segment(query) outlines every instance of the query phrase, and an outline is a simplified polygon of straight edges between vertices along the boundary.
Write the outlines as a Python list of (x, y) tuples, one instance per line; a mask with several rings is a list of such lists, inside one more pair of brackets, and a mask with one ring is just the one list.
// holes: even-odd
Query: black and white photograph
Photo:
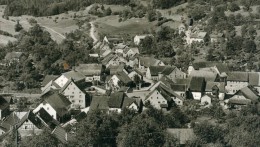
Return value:
[(0, 147), (260, 147), (260, 0), (0, 0)]

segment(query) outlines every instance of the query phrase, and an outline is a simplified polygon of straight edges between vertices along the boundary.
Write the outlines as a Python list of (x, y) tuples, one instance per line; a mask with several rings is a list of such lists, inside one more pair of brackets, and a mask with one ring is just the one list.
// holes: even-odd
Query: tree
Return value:
[(141, 82), (142, 82), (140, 77), (136, 74), (134, 77), (134, 82), (136, 86), (136, 89), (142, 88), (138, 85), (141, 84)]
[(156, 19), (156, 11), (153, 9), (149, 9), (147, 13), (147, 18), (149, 22), (155, 21)]
[(76, 125), (76, 137), (77, 139), (68, 144), (72, 147), (77, 146), (115, 146), (116, 144), (117, 129), (119, 124), (118, 123), (114, 118), (113, 115), (106, 115), (108, 114), (99, 110), (92, 110), (94, 111), (88, 113), (89, 116), (80, 122)]
[(132, 122), (128, 125), (124, 125), (120, 130), (120, 132), (117, 137), (117, 142), (118, 146), (136, 147), (137, 146), (149, 147), (152, 146), (160, 146), (164, 145), (165, 141), (164, 136), (164, 132), (159, 126), (155, 120), (155, 119), (145, 114), (140, 114), (132, 120)]
[(109, 7), (105, 10), (104, 15), (107, 16), (108, 16), (112, 14), (112, 11), (110, 7)]
[(229, 11), (234, 12), (240, 10), (240, 7), (236, 4), (238, 3), (232, 2), (228, 5), (228, 10), (231, 10)]
[(19, 22), (18, 20), (17, 23), (15, 26), (15, 32), (19, 32), (20, 31), (24, 28), (22, 26)]
[(58, 140), (57, 138), (52, 135), (50, 130), (46, 129), (44, 129), (42, 133), (38, 135), (29, 136), (23, 139), (22, 140), (21, 145), (22, 147), (29, 146), (41, 146), (39, 147), (48, 146), (59, 146), (57, 145), (61, 144)]

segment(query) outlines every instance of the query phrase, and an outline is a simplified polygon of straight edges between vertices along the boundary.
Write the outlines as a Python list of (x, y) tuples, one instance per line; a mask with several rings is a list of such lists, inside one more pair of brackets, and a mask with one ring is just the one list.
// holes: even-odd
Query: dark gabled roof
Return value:
[(184, 98), (179, 95), (176, 93), (170, 88), (163, 84), (159, 84), (159, 86), (157, 87), (162, 95), (168, 100), (166, 101), (170, 101), (171, 99), (171, 97), (176, 97), (183, 101), (184, 101)]
[(254, 72), (249, 72), (249, 84), (255, 86), (259, 86), (259, 74)]
[(48, 127), (52, 129), (53, 129), (60, 124), (59, 123), (59, 122), (52, 117), (44, 108), (41, 108), (36, 114), (38, 118), (40, 118), (42, 122), (43, 123), (47, 125), (46, 127)]
[(241, 94), (246, 98), (252, 100), (250, 101), (254, 101), (254, 102), (259, 100), (259, 96), (257, 90), (253, 88), (255, 87), (250, 86), (246, 86), (248, 87), (245, 87), (241, 89), (237, 92), (237, 94)]
[(74, 71), (70, 71), (62, 74), (64, 75), (64, 76), (69, 79), (72, 79), (76, 82), (83, 80), (85, 80), (85, 77), (82, 73)]
[(247, 72), (229, 72), (228, 74), (227, 81), (235, 81), (244, 82), (248, 82), (249, 81), (249, 77)]
[(172, 73), (172, 71), (177, 67), (173, 66), (175, 67), (171, 66), (151, 66), (149, 67), (151, 75), (154, 76), (158, 76), (159, 72), (160, 73), (164, 75), (168, 75)]
[(185, 92), (187, 91), (188, 85), (182, 84), (173, 84), (175, 85), (171, 85), (171, 89), (174, 91), (178, 91)]
[(102, 70), (103, 65), (101, 64), (79, 64), (79, 66), (77, 66), (76, 65), (75, 70), (81, 73), (86, 76), (100, 75)]
[(168, 128), (167, 131), (169, 134), (174, 135), (174, 137), (180, 141), (180, 144), (184, 144), (188, 141), (194, 140), (193, 139), (197, 136), (194, 133), (193, 129), (187, 128)]
[(189, 78), (185, 79), (175, 79), (175, 83), (177, 84), (184, 85), (189, 85), (191, 79)]
[(57, 80), (55, 79), (59, 77), (60, 76), (55, 75), (46, 75), (43, 81), (42, 82), (42, 86), (48, 85), (47, 84), (51, 81)]
[(123, 72), (124, 68), (124, 65), (119, 65), (115, 66), (111, 65), (108, 67), (110, 71), (110, 74), (115, 74), (121, 72)]
[(189, 89), (193, 92), (203, 92), (205, 89), (205, 78), (201, 77), (192, 77), (190, 82)]
[(140, 64), (146, 67), (155, 66), (157, 66), (161, 61), (152, 57), (142, 57), (138, 58), (140, 59)]
[(190, 74), (189, 76), (192, 77), (204, 77), (206, 81), (214, 81), (212, 82), (216, 81), (217, 77), (218, 79), (218, 73), (216, 71), (208, 70), (193, 70)]
[(229, 99), (228, 103), (231, 104), (244, 105), (250, 104), (251, 102), (251, 100), (247, 99), (233, 98), (233, 97)]
[(206, 91), (207, 92), (211, 92), (213, 87), (216, 86), (218, 86), (216, 87), (220, 90), (218, 91), (224, 93), (226, 92), (225, 89), (225, 83), (223, 82), (214, 82), (208, 81), (206, 84), (205, 92)]
[(109, 101), (108, 99), (108, 104), (109, 108), (122, 108), (123, 103), (124, 99), (124, 92), (115, 92), (114, 94), (113, 92), (110, 96)]
[(159, 80), (160, 81), (167, 86), (170, 87), (175, 84), (169, 77), (163, 75)]
[(216, 67), (220, 73), (224, 73), (225, 71), (225, 73), (229, 72), (229, 69), (227, 64), (223, 63), (218, 63), (217, 62)]
[(8, 116), (6, 117), (0, 125), (1, 126), (4, 128), (7, 128), (5, 129), (10, 130), (12, 126), (19, 122), (19, 120), (20, 120), (14, 112), (13, 112)]
[(68, 82), (61, 88), (60, 93), (64, 92), (64, 90), (66, 90), (68, 86), (72, 83), (76, 85), (76, 87), (80, 89), (82, 93), (86, 94), (86, 91), (83, 89), (86, 87), (82, 86), (81, 86), (73, 81), (74, 80), (68, 80), (70, 81), (66, 81)]
[(139, 107), (138, 103), (137, 103), (135, 98), (131, 98), (125, 97), (123, 103), (122, 108), (128, 107), (129, 106), (134, 103)]
[(31, 121), (38, 129), (41, 129), (43, 126), (41, 120), (31, 111), (30, 111), (26, 113), (21, 119), (18, 124), (18, 128), (23, 125), (23, 123), (27, 120)]
[(108, 110), (109, 106), (108, 108), (108, 101), (109, 97), (107, 96), (93, 96), (90, 106), (90, 110), (100, 109), (101, 110)]
[(224, 72), (228, 73), (226, 72), (229, 72), (229, 69), (226, 63), (216, 62), (210, 62), (206, 61), (208, 62), (196, 62), (191, 65), (195, 68), (194, 69), (198, 70), (202, 68), (212, 67), (216, 66), (216, 67), (219, 71), (220, 73)]
[(55, 137), (64, 144), (65, 144), (69, 141), (71, 141), (73, 136), (65, 131), (65, 129), (60, 126), (58, 126), (52, 131), (52, 135), (53, 133)]
[(4, 110), (5, 109), (10, 105), (6, 100), (6, 99), (1, 96), (0, 97), (0, 110)]
[(60, 117), (61, 117), (67, 113), (68, 112), (67, 108), (71, 105), (71, 102), (66, 98), (67, 97), (57, 92), (52, 93), (54, 94), (49, 95), (46, 97), (45, 97), (44, 101), (45, 101), (50, 104)]
[(116, 55), (112, 54), (110, 54), (106, 56), (101, 62), (104, 66), (105, 65), (111, 60), (114, 58), (116, 58)]
[(81, 112), (74, 117), (77, 121), (78, 122), (82, 120), (87, 117), (87, 116), (86, 112), (83, 111)]
[(132, 82), (132, 81), (128, 75), (124, 72), (120, 72), (116, 74), (116, 75), (120, 81), (124, 83), (124, 84), (128, 84), (128, 83)]

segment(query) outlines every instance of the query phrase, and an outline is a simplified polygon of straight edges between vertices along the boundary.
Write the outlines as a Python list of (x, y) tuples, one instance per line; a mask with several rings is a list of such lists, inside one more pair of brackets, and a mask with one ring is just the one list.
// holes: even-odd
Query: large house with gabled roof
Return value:
[(176, 79), (182, 79), (186, 78), (186, 73), (183, 72), (178, 69), (177, 67), (173, 66), (151, 66), (147, 68), (146, 74), (146, 78), (149, 79), (158, 81), (163, 75), (167, 76), (169, 78), (174, 81)]
[(62, 94), (61, 94), (57, 91), (51, 90), (40, 97), (44, 100), (33, 110), (33, 113), (37, 113), (41, 108), (43, 108), (55, 119), (59, 121), (62, 121), (63, 117), (64, 117), (67, 115), (70, 108), (71, 103), (67, 98), (67, 97)]
[(71, 108), (76, 109), (80, 109), (84, 108), (90, 104), (90, 98), (84, 89), (84, 87), (80, 87), (82, 86), (76, 84), (73, 80), (69, 80), (63, 87), (60, 91), (60, 93), (67, 97), (68, 99), (71, 103)]
[(85, 80), (86, 82), (99, 81), (100, 81), (100, 76), (102, 72), (103, 70), (104, 72), (105, 67), (101, 64), (79, 64), (79, 65), (75, 67), (75, 69), (76, 71), (81, 73), (82, 74), (86, 77)]
[(57, 78), (56, 79), (54, 82), (60, 86), (58, 87), (61, 87), (62, 88), (68, 81), (72, 79), (74, 82), (79, 83), (84, 83), (85, 81), (85, 76), (81, 73), (73, 70), (68, 72), (63, 73)]
[(190, 95), (189, 97), (194, 99), (196, 100), (200, 100), (200, 99), (203, 95), (205, 91), (206, 82), (204, 77), (192, 77), (190, 81), (189, 88)]

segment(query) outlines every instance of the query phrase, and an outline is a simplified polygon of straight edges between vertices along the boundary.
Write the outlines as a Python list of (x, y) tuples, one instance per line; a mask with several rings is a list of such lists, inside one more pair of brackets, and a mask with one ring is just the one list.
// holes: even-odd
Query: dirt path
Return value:
[(95, 27), (93, 21), (91, 21), (90, 24), (91, 24), (90, 33), (90, 37), (94, 40), (93, 44), (96, 44), (98, 41), (97, 37), (95, 35), (95, 31), (96, 33)]

